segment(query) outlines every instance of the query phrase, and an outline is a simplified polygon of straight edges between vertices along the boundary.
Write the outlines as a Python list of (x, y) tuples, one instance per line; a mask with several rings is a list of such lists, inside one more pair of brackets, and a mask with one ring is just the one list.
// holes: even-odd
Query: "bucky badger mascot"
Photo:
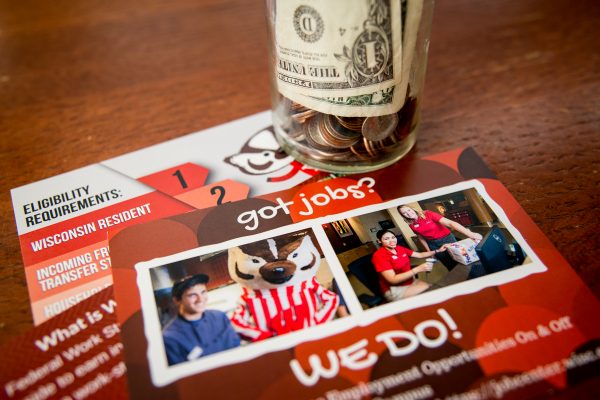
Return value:
[(305, 233), (281, 236), (229, 249), (228, 258), (228, 268), (232, 279), (240, 284), (243, 290), (239, 305), (231, 318), (234, 328), (245, 340), (256, 341), (323, 323), (333, 319), (339, 301), (338, 296), (325, 288), (316, 280), (315, 276), (320, 263), (320, 255), (310, 236)]

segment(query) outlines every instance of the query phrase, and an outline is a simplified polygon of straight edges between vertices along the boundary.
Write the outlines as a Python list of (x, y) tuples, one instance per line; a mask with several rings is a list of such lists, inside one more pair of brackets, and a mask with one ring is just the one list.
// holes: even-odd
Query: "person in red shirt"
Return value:
[(413, 296), (427, 290), (430, 286), (428, 283), (415, 278), (417, 273), (427, 271), (431, 271), (432, 263), (428, 262), (419, 265), (411, 270), (409, 257), (422, 258), (431, 257), (440, 251), (416, 252), (407, 248), (397, 245), (397, 240), (395, 234), (389, 230), (380, 230), (377, 234), (377, 239), (381, 246), (372, 256), (372, 263), (379, 274), (379, 281), (382, 293), (388, 301), (393, 301)]
[[(398, 211), (411, 228), (416, 234), (426, 250), (439, 250), (444, 244), (455, 243), (457, 240), (451, 230), (457, 231), (476, 242), (480, 241), (482, 237), (479, 233), (473, 232), (457, 222), (448, 219), (437, 213), (427, 210), (423, 212), (419, 212), (410, 207), (405, 205), (400, 205)], [(437, 257), (448, 269), (452, 269), (457, 263), (446, 253), (440, 253)]]

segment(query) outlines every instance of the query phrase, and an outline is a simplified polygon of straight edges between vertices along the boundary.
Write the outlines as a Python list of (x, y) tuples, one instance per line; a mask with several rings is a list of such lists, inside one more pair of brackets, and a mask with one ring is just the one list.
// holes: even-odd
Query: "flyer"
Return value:
[[(466, 148), (418, 159), (407, 158), (390, 167), (372, 173), (312, 181), (285, 190), (139, 224), (109, 235), (115, 296), (131, 398), (187, 399), (202, 396), (217, 398), (414, 399), (468, 399), (531, 398), (567, 392), (600, 372), (600, 321), (591, 317), (600, 311), (598, 300), (473, 150)], [(472, 239), (454, 247), (454, 257), (429, 259), (435, 251), (425, 247), (404, 214), (407, 208), (450, 220), (457, 240)], [(407, 270), (396, 275), (399, 282), (390, 283), (375, 254), (382, 239), (398, 244), (396, 256)], [(407, 280), (409, 284), (397, 291), (390, 287)], [(193, 336), (194, 329), (203, 329), (204, 337)], [(197, 320), (184, 318), (193, 314), (202, 316)], [(203, 300), (194, 304), (187, 295)], [(446, 245), (438, 253), (448, 253)]]
[(0, 365), (1, 399), (27, 399), (31, 400), (52, 399), (128, 399), (126, 368), (122, 356), (123, 347), (119, 335), (120, 329), (116, 321), (116, 303), (112, 294), (112, 287), (108, 287), (95, 295), (91, 296), (52, 319), (5, 343), (0, 348), (2, 361)]
[(76, 170), (10, 190), (19, 237), (34, 320), (36, 326), (112, 284), (111, 265), (107, 242), (107, 234), (135, 224), (289, 188), (314, 176), (318, 172), (307, 168), (282, 152), (274, 137), (268, 112), (263, 112)]

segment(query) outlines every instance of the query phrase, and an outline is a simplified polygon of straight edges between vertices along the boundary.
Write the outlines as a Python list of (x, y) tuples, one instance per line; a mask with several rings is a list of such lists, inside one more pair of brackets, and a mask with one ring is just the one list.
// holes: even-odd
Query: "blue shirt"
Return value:
[(200, 357), (220, 352), (240, 345), (240, 338), (233, 329), (229, 320), (225, 313), (215, 310), (206, 310), (200, 319), (193, 321), (189, 321), (180, 316), (174, 318), (163, 328), (163, 338), (167, 357), (169, 365), (173, 365), (179, 363), (196, 359)]

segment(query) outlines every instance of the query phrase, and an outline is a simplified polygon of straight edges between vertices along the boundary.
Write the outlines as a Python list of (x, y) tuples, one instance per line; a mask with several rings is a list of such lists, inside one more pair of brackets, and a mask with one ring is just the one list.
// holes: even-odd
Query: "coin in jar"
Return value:
[(308, 123), (305, 126), (305, 134), (308, 145), (316, 149), (326, 151), (330, 149), (330, 147), (326, 141), (323, 136), (323, 119), (322, 114), (319, 114), (315, 117), (310, 119)]
[(361, 132), (363, 123), (365, 118), (363, 117), (347, 117), (335, 116), (335, 117), (340, 124), (346, 128), (355, 131)]
[(369, 117), (365, 118), (362, 128), (362, 133), (365, 138), (371, 141), (379, 141), (388, 137), (395, 129), (399, 120), (397, 114), (390, 114), (388, 115), (373, 117)]
[(349, 147), (361, 139), (361, 134), (357, 132), (349, 130), (340, 125), (335, 119), (335, 117), (330, 115), (323, 115), (323, 123), (321, 127), (321, 132), (323, 140), (331, 147), (344, 149)]

